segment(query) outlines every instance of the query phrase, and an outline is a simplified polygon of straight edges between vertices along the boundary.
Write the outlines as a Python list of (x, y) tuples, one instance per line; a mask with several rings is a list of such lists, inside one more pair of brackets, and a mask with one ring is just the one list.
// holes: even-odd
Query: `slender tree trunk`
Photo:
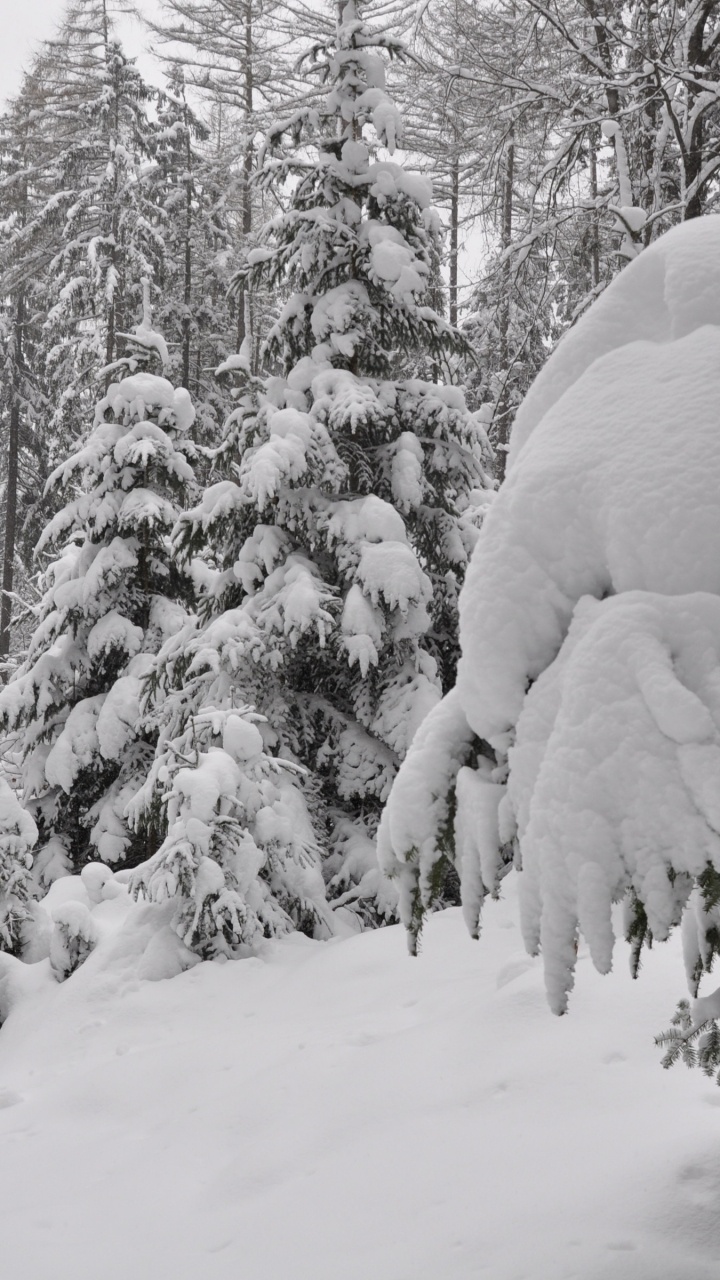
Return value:
[(600, 232), (599, 215), (597, 209), (598, 181), (597, 172), (597, 148), (596, 125), (591, 125), (589, 131), (588, 145), (589, 149), (590, 193), (594, 208), (591, 218), (591, 251), (590, 255), (591, 277), (591, 289), (596, 289), (600, 282)]
[[(245, 11), (245, 57), (244, 82), (246, 144), (243, 161), (242, 192), (242, 227), (244, 241), (250, 236), (252, 229), (252, 215), (250, 182), (252, 173), (254, 154), (252, 135), (253, 93), (252, 34), (252, 0), (247, 0)], [(246, 336), (252, 348), (249, 299), (246, 290), (243, 285), (238, 293), (237, 344), (239, 350)]]
[(18, 465), (20, 416), (20, 387), (24, 314), (24, 299), (22, 293), (18, 300), (14, 328), (13, 383), (12, 387), (9, 420), (3, 561), (2, 582), (2, 597), (0, 603), (0, 659), (9, 654), (12, 607), (11, 594), (13, 590), (15, 551), (17, 528)]
[(186, 171), (185, 188), (186, 192), (185, 209), (184, 281), (183, 299), (184, 303), (184, 311), (182, 323), (182, 369), (181, 386), (189, 391), (190, 381), (191, 339), (191, 323), (190, 312), (192, 297), (192, 198), (193, 190), (192, 167), (192, 149), (190, 132), (186, 107), (185, 109), (186, 153)]
[[(685, 172), (685, 192), (695, 183), (702, 172), (705, 144), (704, 113), (695, 111), (697, 99), (703, 92), (702, 76), (707, 60), (707, 51), (705, 47), (705, 38), (707, 18), (712, 7), (710, 0), (705, 0), (704, 4), (697, 6), (696, 17), (689, 34), (687, 50), (688, 67), (699, 74), (698, 82), (689, 81), (686, 86), (687, 100), (687, 119), (693, 121), (686, 139)], [(688, 220), (702, 215), (704, 211), (703, 191), (698, 187), (686, 202), (683, 212), (683, 220)]]
[[(115, 358), (116, 331), (122, 327), (118, 325), (118, 307), (117, 300), (120, 292), (117, 267), (118, 261), (118, 246), (119, 224), (117, 205), (118, 184), (117, 161), (113, 155), (113, 175), (111, 219), (112, 244), (109, 255), (113, 279), (113, 294), (107, 310), (106, 331), (106, 364), (110, 365)], [(116, 72), (114, 68), (115, 80), (114, 127), (114, 140), (116, 145), (119, 137), (119, 96)], [(105, 386), (106, 392), (112, 381), (112, 374), (108, 373), (105, 377)], [(108, 57), (107, 34), (106, 30), (105, 56), (107, 65)], [(105, 0), (103, 0), (103, 14), (106, 21)]]
[[(509, 418), (510, 410), (509, 383), (510, 361), (510, 333), (512, 302), (512, 264), (509, 254), (503, 263), (500, 307), (498, 320), (499, 330), (499, 361), (504, 381), (495, 412), (496, 474), (501, 483), (505, 475), (507, 450), (510, 426)], [(513, 215), (513, 195), (515, 152), (514, 130), (511, 129), (506, 149), (502, 188), (501, 213), (501, 246), (503, 251), (508, 249), (512, 241)]]
[(449, 280), (449, 317), (451, 325), (456, 326), (458, 321), (458, 263), (459, 241), (459, 157), (456, 153), (453, 159), (451, 167), (450, 241)]

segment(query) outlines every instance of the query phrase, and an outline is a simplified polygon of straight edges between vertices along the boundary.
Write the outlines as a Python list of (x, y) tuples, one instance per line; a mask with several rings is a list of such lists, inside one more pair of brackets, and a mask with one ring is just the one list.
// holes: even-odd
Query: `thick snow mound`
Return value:
[(528, 684), (548, 666), (560, 648), (577, 600), (586, 593), (597, 597), (638, 589), (671, 595), (691, 591), (720, 592), (720, 328), (707, 325), (672, 343), (633, 342), (595, 361), (544, 417), (527, 443), (490, 510), (470, 565), (460, 603), (462, 656), (459, 674), (470, 724), (480, 736), (496, 743), (516, 723)]
[(262, 960), (198, 963), (169, 982), (153, 981), (192, 963), (174, 934), (146, 933), (146, 913), (123, 897), (89, 906), (101, 937), (84, 965), (58, 986), (46, 961), (27, 966), (2, 956), (17, 1001), (0, 1033), (0, 1139), (7, 1154), (2, 1179), (3, 1278), (17, 1280), (369, 1280), (716, 1280), (720, 1241), (718, 1218), (719, 1090), (701, 1076), (660, 1071), (651, 1035), (662, 1025), (680, 949), (674, 941), (649, 955), (641, 989), (622, 974), (603, 979), (592, 973), (582, 944), (578, 960), (584, 971), (571, 1019), (551, 1019), (544, 1004), (541, 964), (523, 955), (513, 888), (507, 883), (507, 898), (489, 912), (482, 947), (470, 942), (455, 909), (432, 917), (421, 957), (408, 959), (397, 927), (323, 944), (295, 934), (267, 946)]
[(669, 231), (645, 250), (625, 269), (573, 329), (569, 331), (535, 381), (516, 416), (511, 439), (509, 461), (512, 466), (535, 427), (569, 387), (575, 383), (595, 359), (632, 341), (645, 340), (660, 344), (671, 343), (707, 324), (720, 325), (720, 218), (711, 216), (689, 221)]

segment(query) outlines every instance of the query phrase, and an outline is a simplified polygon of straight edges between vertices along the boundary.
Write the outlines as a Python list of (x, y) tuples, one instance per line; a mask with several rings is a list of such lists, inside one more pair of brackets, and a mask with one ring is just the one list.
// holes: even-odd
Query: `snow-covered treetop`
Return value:
[[(297, 180), (290, 209), (267, 224), (258, 247), (250, 251), (241, 277), (266, 286), (282, 280), (293, 292), (268, 338), (267, 354), (283, 363), (286, 373), (305, 355), (367, 375), (385, 373), (392, 350), (422, 348), (435, 356), (464, 345), (458, 334), (425, 303), (433, 268), (437, 261), (440, 224), (431, 204), (431, 188), (426, 179), (377, 154), (382, 147), (392, 155), (400, 134), (400, 115), (385, 89), (385, 55), (403, 57), (405, 48), (384, 33), (374, 31), (364, 22), (357, 0), (341, 4), (334, 46), (316, 46), (308, 64), (325, 88), (319, 108), (306, 108), (277, 123), (268, 133), (260, 181), (270, 185), (291, 176)], [(286, 150), (287, 134), (295, 145)]]
[(164, 371), (169, 362), (169, 354), (167, 344), (162, 334), (153, 328), (150, 279), (146, 277), (142, 280), (143, 298), (143, 318), (130, 333), (118, 333), (117, 337), (130, 343), (130, 354), (125, 356), (103, 371), (106, 375), (123, 370), (134, 373), (139, 369), (144, 369), (150, 372), (156, 372), (155, 366), (159, 363)]
[[(181, 490), (193, 481), (195, 475), (186, 455), (195, 453), (193, 444), (182, 439), (194, 420), (194, 410), (188, 392), (153, 374), (139, 372), (112, 384), (97, 405), (93, 429), (85, 444), (51, 474), (47, 487), (65, 486), (74, 475), (82, 479), (82, 491), (57, 514), (44, 530), (38, 549), (57, 544), (73, 530), (86, 530), (92, 538), (106, 537), (113, 524), (123, 534), (135, 529), (144, 521), (170, 528), (174, 522), (175, 510), (161, 495)], [(138, 492), (148, 497), (144, 505), (138, 502)]]

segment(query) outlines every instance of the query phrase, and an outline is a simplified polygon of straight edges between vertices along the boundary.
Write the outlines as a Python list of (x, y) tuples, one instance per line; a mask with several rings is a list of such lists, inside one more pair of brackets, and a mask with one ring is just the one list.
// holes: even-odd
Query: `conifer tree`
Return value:
[[(223, 213), (232, 230), (232, 246), (248, 250), (255, 228), (262, 219), (262, 192), (251, 182), (258, 140), (277, 111), (305, 91), (292, 72), (297, 51), (297, 36), (285, 32), (286, 5), (279, 0), (169, 0), (162, 0), (159, 18), (148, 23), (160, 49), (167, 48), (175, 77), (179, 73), (201, 98), (212, 121), (212, 166), (223, 186)], [(253, 360), (259, 346), (260, 322), (258, 302), (242, 284), (230, 300), (234, 307), (235, 349), (247, 338)]]
[(37, 613), (37, 625), (25, 661), (0, 695), (0, 727), (22, 735), (24, 805), (37, 821), (40, 847), (35, 862), (36, 881), (45, 884), (90, 860), (114, 861), (146, 855), (148, 849), (133, 839), (124, 819), (125, 805), (145, 779), (154, 747), (137, 729), (141, 678), (162, 642), (186, 617), (179, 601), (185, 590), (169, 555), (168, 536), (192, 477), (193, 446), (184, 438), (195, 414), (188, 393), (146, 370), (151, 361), (167, 354), (163, 340), (151, 329), (148, 314), (129, 338), (136, 350), (115, 373), (130, 373), (111, 383), (96, 407), (93, 425), (85, 441), (53, 473), (48, 483), (66, 499), (40, 539), (40, 553), (55, 555), (40, 579), (44, 591)]
[(218, 443), (221, 426), (232, 405), (230, 388), (214, 377), (214, 370), (234, 351), (237, 325), (234, 303), (226, 288), (237, 261), (232, 224), (226, 205), (229, 179), (223, 156), (219, 161), (211, 142), (210, 130), (189, 104), (183, 69), (174, 66), (157, 103), (158, 127), (155, 142), (156, 167), (152, 181), (152, 194), (160, 220), (163, 250), (159, 281), (160, 293), (156, 314), (170, 349), (169, 378), (191, 392), (196, 410), (195, 435), (205, 446)]
[(147, 783), (130, 804), (130, 816), (139, 829), (148, 829), (154, 821), (168, 832), (157, 853), (138, 867), (131, 880), (134, 893), (158, 902), (175, 899), (174, 927), (186, 945), (204, 957), (241, 952), (263, 937), (275, 936), (297, 928), (314, 937), (328, 938), (336, 928), (327, 900), (321, 869), (321, 856), (300, 781), (303, 772), (294, 762), (274, 756), (266, 747), (263, 718), (247, 706), (235, 706), (227, 687), (227, 670), (218, 669), (216, 652), (207, 660), (213, 637), (205, 637), (203, 646), (191, 646), (190, 678), (196, 699), (202, 688), (202, 711), (172, 725), (161, 721), (163, 734)]
[(0, 119), (0, 292), (4, 303), (0, 315), (0, 508), (2, 512), (2, 599), (0, 603), (0, 658), (7, 655), (11, 647), (11, 623), (18, 570), (23, 580), (27, 573), (30, 550), (40, 531), (36, 525), (39, 499), (47, 475), (46, 461), (44, 372), (42, 354), (47, 268), (52, 252), (51, 218), (55, 199), (52, 147), (44, 132), (45, 68), (39, 56), (24, 78), (20, 91)]
[(270, 130), (260, 181), (283, 191), (290, 176), (296, 178), (289, 208), (266, 225), (240, 281), (285, 291), (288, 299), (266, 342), (265, 361), (273, 375), (254, 377), (245, 354), (230, 362), (241, 385), (216, 461), (219, 478), (196, 509), (181, 517), (175, 535), (177, 555), (191, 567), (201, 598), (202, 624), (169, 642), (160, 656), (162, 694), (155, 714), (180, 729), (205, 707), (250, 703), (268, 720), (263, 739), (274, 756), (305, 766), (313, 778), (305, 792), (332, 897), (375, 920), (393, 914), (393, 895), (381, 881), (374, 854), (374, 834), (380, 808), (417, 725), (453, 677), (456, 650), (454, 600), (474, 539), (488, 480), (489, 458), (484, 434), (456, 387), (391, 377), (417, 349), (428, 351), (437, 369), (463, 345), (458, 333), (426, 304), (439, 235), (427, 183), (389, 158), (401, 128), (398, 113), (385, 90), (385, 56), (402, 56), (402, 45), (368, 26), (354, 0), (345, 0), (332, 46), (315, 48), (310, 68), (324, 86), (319, 109), (303, 109)]
[(38, 837), (37, 828), (30, 814), (25, 811), (7, 781), (0, 775), (0, 949), (17, 955), (22, 943), (22, 926), (29, 917), (28, 902), (30, 895), (30, 872), (32, 865), (32, 849)]
[(83, 434), (83, 424), (92, 408), (92, 381), (98, 364), (110, 365), (123, 351), (120, 338), (142, 306), (142, 279), (156, 280), (163, 252), (163, 242), (149, 184), (156, 126), (148, 117), (147, 106), (153, 94), (114, 34), (104, 0), (74, 0), (58, 38), (51, 46), (57, 60), (49, 107), (57, 148), (55, 165), (58, 190), (57, 245), (50, 269), (48, 316), (45, 328), (46, 371), (54, 410), (52, 429), (71, 441)]

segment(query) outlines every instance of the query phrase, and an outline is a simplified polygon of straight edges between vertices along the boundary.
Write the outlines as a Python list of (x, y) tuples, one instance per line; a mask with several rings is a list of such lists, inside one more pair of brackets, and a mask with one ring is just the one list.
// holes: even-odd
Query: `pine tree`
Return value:
[(288, 299), (269, 335), (264, 354), (273, 375), (256, 378), (244, 356), (232, 362), (241, 386), (215, 462), (219, 478), (198, 507), (181, 518), (174, 538), (181, 562), (190, 565), (202, 600), (200, 630), (171, 640), (160, 656), (158, 716), (173, 727), (161, 737), (174, 738), (209, 703), (218, 712), (237, 702), (251, 704), (266, 718), (265, 743), (276, 757), (309, 770), (306, 797), (335, 905), (353, 905), (371, 921), (393, 914), (392, 895), (381, 880), (373, 851), (378, 812), (417, 725), (453, 677), (456, 652), (455, 601), (488, 486), (488, 453), (483, 431), (457, 387), (390, 377), (419, 350), (428, 352), (437, 370), (463, 344), (460, 336), (426, 304), (437, 255), (437, 226), (427, 182), (376, 152), (395, 147), (400, 119), (384, 88), (384, 54), (402, 56), (402, 47), (386, 34), (371, 31), (353, 1), (343, 4), (333, 46), (315, 49), (311, 69), (324, 86), (320, 109), (305, 108), (270, 132), (260, 181), (283, 191), (290, 176), (296, 178), (289, 209), (267, 223), (240, 279), (251, 286), (284, 289)]
[[(212, 123), (212, 156), (206, 152), (206, 165), (213, 168), (223, 189), (223, 216), (230, 229), (233, 248), (249, 249), (255, 227), (262, 218), (262, 192), (251, 184), (257, 142), (274, 114), (304, 92), (304, 86), (298, 85), (288, 53), (297, 53), (297, 33), (285, 32), (286, 6), (275, 0), (171, 0), (162, 0), (160, 18), (148, 24), (161, 49), (167, 46), (174, 76), (180, 75), (202, 100)], [(262, 301), (253, 297), (242, 284), (229, 301), (234, 306), (235, 350), (247, 339), (252, 362), (260, 343)]]
[(76, 0), (52, 49), (57, 60), (48, 112), (57, 139), (56, 178), (59, 190), (57, 247), (51, 264), (45, 342), (47, 378), (54, 409), (51, 428), (66, 440), (78, 439), (92, 405), (92, 381), (99, 362), (108, 366), (122, 353), (121, 335), (142, 306), (142, 279), (157, 279), (164, 246), (149, 184), (156, 126), (149, 118), (147, 109), (152, 93), (114, 35), (104, 0)]
[(4, 301), (0, 314), (0, 416), (1, 430), (0, 501), (2, 512), (2, 600), (0, 606), (0, 658), (10, 652), (14, 592), (23, 584), (30, 569), (30, 551), (41, 530), (37, 526), (41, 494), (47, 475), (46, 407), (42, 350), (48, 264), (52, 255), (52, 220), (55, 195), (52, 148), (44, 131), (45, 65), (39, 56), (23, 80), (21, 90), (0, 119), (0, 292)]
[(22, 735), (22, 777), (26, 808), (36, 817), (41, 845), (35, 861), (35, 879), (44, 884), (94, 858), (109, 862), (146, 855), (147, 847), (132, 838), (124, 818), (125, 805), (145, 779), (155, 745), (138, 731), (138, 708), (142, 678), (162, 642), (186, 617), (179, 601), (186, 590), (169, 556), (168, 535), (193, 476), (193, 447), (185, 438), (194, 414), (188, 393), (142, 367), (166, 353), (162, 338), (151, 330), (148, 315), (131, 338), (137, 351), (119, 372), (137, 371), (110, 384), (97, 406), (93, 426), (84, 443), (51, 475), (49, 484), (65, 496), (65, 502), (45, 530), (38, 550), (56, 555), (42, 575), (43, 596), (37, 611), (37, 626), (24, 663), (0, 695), (0, 726)]

